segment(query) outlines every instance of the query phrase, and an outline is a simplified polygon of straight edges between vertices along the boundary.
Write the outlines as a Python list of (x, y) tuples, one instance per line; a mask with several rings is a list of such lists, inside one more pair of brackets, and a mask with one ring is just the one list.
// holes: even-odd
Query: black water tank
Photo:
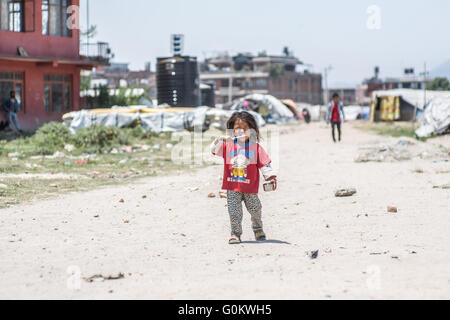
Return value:
[(173, 56), (175, 57), (163, 58), (157, 58), (157, 98), (160, 105), (165, 103), (173, 107), (196, 107), (201, 105), (201, 98), (199, 82), (199, 73), (197, 61), (196, 57), (182, 56)]
[(215, 107), (215, 84), (213, 83), (203, 83), (200, 85), (201, 95), (201, 105), (204, 106)]

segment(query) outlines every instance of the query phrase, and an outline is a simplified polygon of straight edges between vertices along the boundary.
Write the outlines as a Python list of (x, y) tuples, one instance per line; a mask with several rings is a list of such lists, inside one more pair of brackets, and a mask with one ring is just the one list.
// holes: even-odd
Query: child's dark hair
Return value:
[(261, 138), (258, 125), (254, 117), (248, 112), (242, 111), (244, 112), (235, 112), (228, 121), (227, 124), (227, 129), (230, 130), (234, 130), (234, 127), (237, 120), (241, 120), (246, 122), (247, 123), (248, 123), (250, 129), (254, 130), (254, 132), (256, 135), (256, 141), (259, 142)]
[(338, 93), (334, 93), (333, 96), (333, 100), (335, 98), (339, 98), (340, 97)]

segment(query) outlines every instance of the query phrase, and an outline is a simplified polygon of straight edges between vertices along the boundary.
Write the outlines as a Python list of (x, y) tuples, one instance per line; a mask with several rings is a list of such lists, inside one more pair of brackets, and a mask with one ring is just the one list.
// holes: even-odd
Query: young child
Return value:
[(277, 186), (277, 178), (275, 173), (271, 166), (271, 160), (263, 148), (259, 143), (260, 139), (260, 134), (258, 126), (253, 116), (247, 112), (235, 112), (228, 121), (227, 126), (229, 136), (219, 137), (211, 144), (211, 151), (213, 155), (219, 156), (224, 158), (224, 167), (223, 190), (227, 190), (227, 201), (231, 224), (231, 237), (229, 241), (230, 244), (237, 244), (241, 243), (243, 213), (242, 200), (251, 215), (253, 230), (257, 241), (266, 241), (266, 236), (263, 230), (262, 215), (262, 206), (258, 196), (260, 181), (260, 169), (266, 181), (272, 182), (274, 191)]

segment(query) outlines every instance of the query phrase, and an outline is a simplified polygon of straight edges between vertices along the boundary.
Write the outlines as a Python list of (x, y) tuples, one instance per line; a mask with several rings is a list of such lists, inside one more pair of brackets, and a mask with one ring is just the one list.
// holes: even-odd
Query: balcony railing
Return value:
[(113, 58), (114, 56), (109, 46), (109, 43), (103, 42), (98, 42), (96, 43), (84, 43), (80, 44), (80, 55), (86, 59), (92, 61), (98, 62), (101, 64), (109, 65), (109, 60)]

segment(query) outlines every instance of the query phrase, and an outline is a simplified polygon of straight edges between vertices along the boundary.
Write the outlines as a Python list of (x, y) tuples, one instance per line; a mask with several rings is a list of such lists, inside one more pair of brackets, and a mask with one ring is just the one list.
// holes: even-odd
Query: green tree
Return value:
[(96, 107), (107, 108), (112, 106), (111, 104), (111, 100), (108, 87), (105, 85), (100, 85), (99, 89), (98, 87), (99, 93), (97, 97), (96, 96), (97, 100)]
[(446, 78), (436, 78), (427, 84), (427, 88), (428, 90), (441, 91), (450, 91), (450, 83), (448, 79)]
[(276, 78), (285, 74), (285, 69), (284, 65), (278, 64), (274, 64), (272, 65), (266, 66), (265, 69), (266, 72), (269, 72), (271, 77)]

